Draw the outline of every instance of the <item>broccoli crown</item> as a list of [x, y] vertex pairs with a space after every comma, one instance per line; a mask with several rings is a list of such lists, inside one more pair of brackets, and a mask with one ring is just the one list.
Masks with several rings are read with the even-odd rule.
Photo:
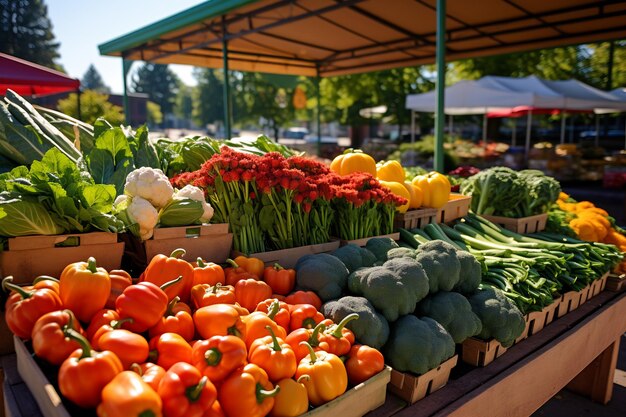
[[416, 312], [421, 316], [425, 316], [433, 319], [443, 326], [451, 335], [455, 343], [461, 343], [469, 337], [479, 334], [482, 329], [482, 325], [478, 316], [473, 312], [467, 299], [461, 294], [454, 292], [439, 292], [428, 297], [421, 301], [417, 306]]
[[367, 249], [353, 244], [349, 244], [339, 248], [332, 252], [330, 254], [338, 258], [343, 262], [350, 272], [352, 272], [358, 268], [372, 266], [377, 260], [375, 256]]
[[471, 205], [472, 211], [477, 214], [492, 215], [498, 215], [511, 217], [515, 217], [516, 208], [525, 192], [524, 182], [520, 178], [516, 171], [506, 167], [494, 167], [482, 171], [463, 182], [461, 186], [461, 193], [472, 196]]
[[435, 293], [439, 291], [450, 291], [459, 283], [461, 266], [457, 254], [456, 248], [447, 242], [439, 240], [434, 240], [422, 244], [417, 251], [416, 259], [422, 266], [429, 280], [430, 293]]
[[428, 279], [420, 264], [409, 258], [398, 258], [389, 260], [381, 266], [360, 269], [352, 273], [348, 278], [348, 287], [351, 292], [365, 297], [383, 314], [388, 321], [393, 322], [401, 315], [412, 313], [415, 309], [416, 303], [427, 295], [429, 290]]
[[423, 374], [436, 367], [455, 354], [455, 345], [452, 338], [445, 328], [435, 321], [427, 317], [420, 319], [412, 315], [402, 317], [394, 323], [389, 339], [384, 349], [385, 357], [392, 367], [399, 371], [406, 371], [418, 374]]
[[523, 211], [520, 214], [520, 216], [528, 216], [537, 214], [546, 213], [551, 205], [556, 202], [561, 191], [560, 183], [552, 177], [546, 176], [543, 172], [536, 170], [522, 170], [518, 174], [526, 184], [528, 190]]
[[379, 262], [384, 262], [388, 260], [387, 254], [389, 250], [400, 247], [393, 239], [385, 237], [386, 238], [373, 238], [368, 240], [365, 247], [371, 252], [373, 253]]
[[482, 266], [475, 256], [466, 251], [457, 249], [456, 253], [460, 264], [460, 268], [459, 283], [452, 289], [465, 295], [471, 294], [477, 290], [482, 278]]
[[352, 331], [359, 342], [370, 346], [380, 350], [387, 341], [390, 333], [389, 325], [385, 318], [379, 313], [375, 309], [365, 297], [346, 296], [336, 300], [323, 304], [321, 311], [325, 317], [330, 318], [333, 322], [338, 323], [344, 318], [350, 314], [355, 313], [359, 314], [359, 319], [348, 322], [346, 326]]
[[387, 255], [388, 259], [401, 258], [406, 257], [415, 259], [416, 255], [416, 253], [414, 249], [406, 247], [398, 247], [400, 248], [395, 248], [388, 251]]
[[516, 339], [522, 334], [525, 328], [525, 321], [523, 315], [513, 302], [506, 297], [500, 290], [492, 288], [486, 288], [478, 291], [468, 298], [473, 312], [479, 317], [482, 323], [482, 330], [478, 335], [479, 338], [487, 340], [493, 338], [500, 342], [505, 347], [511, 346]]
[[313, 291], [324, 301], [340, 297], [346, 285], [349, 272], [344, 263], [337, 258], [329, 254], [321, 253], [323, 254], [308, 255], [299, 259], [295, 267], [297, 284], [298, 288]]

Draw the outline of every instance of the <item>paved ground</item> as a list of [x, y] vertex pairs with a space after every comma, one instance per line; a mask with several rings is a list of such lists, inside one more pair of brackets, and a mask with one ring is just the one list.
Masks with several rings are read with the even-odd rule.
[[626, 417], [626, 336], [622, 336], [616, 374], [614, 380], [614, 388], [612, 400], [606, 405], [595, 403], [586, 398], [565, 390], [560, 392], [536, 412], [531, 417]]

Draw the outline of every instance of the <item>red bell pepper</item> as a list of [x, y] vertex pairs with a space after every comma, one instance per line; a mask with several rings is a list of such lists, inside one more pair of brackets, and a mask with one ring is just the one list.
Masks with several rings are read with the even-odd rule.
[[244, 279], [260, 279], [260, 276], [258, 277], [254, 274], [248, 271], [239, 265], [232, 259], [227, 259], [226, 263], [230, 263], [231, 267], [225, 269], [225, 280], [227, 285], [235, 286], [238, 281]]
[[319, 334], [324, 331], [326, 327], [325, 323], [320, 323], [313, 329], [300, 328], [293, 331], [284, 339], [291, 346], [295, 353], [297, 362], [308, 355], [309, 351], [307, 347], [301, 344], [301, 342], [306, 342], [315, 349], [319, 349]]
[[264, 270], [263, 277], [264, 281], [271, 287], [274, 293], [286, 296], [288, 294], [292, 291], [295, 285], [296, 275], [296, 271], [293, 269], [286, 269], [277, 263], [272, 266], [266, 267]]
[[79, 322], [75, 318], [71, 310], [66, 309], [47, 313], [40, 317], [35, 324], [32, 331], [32, 340], [33, 350], [38, 357], [54, 365], [60, 365], [63, 361], [69, 357], [71, 353], [80, 348], [80, 346], [76, 341], [66, 337], [65, 332], [69, 329], [73, 329], [79, 333], [83, 332]]
[[382, 371], [384, 367], [384, 358], [381, 352], [371, 346], [357, 344], [352, 346], [345, 364], [348, 378], [351, 384], [356, 385], [363, 382]]
[[217, 397], [217, 390], [208, 377], [202, 375], [200, 371], [188, 363], [180, 362], [173, 365], [165, 374], [159, 386], [158, 393], [163, 401], [163, 409], [164, 417], [202, 417], [205, 412], [210, 408]]
[[93, 337], [100, 327], [105, 325], [109, 325], [112, 321], [120, 319], [118, 312], [114, 310], [106, 309], [102, 309], [95, 313], [90, 322], [85, 333], [88, 340], [92, 343]]
[[141, 363], [147, 360], [149, 349], [148, 343], [144, 337], [136, 333], [123, 329], [115, 329], [101, 335], [98, 340], [99, 349], [111, 351], [116, 354], [122, 363], [124, 369], [129, 369], [132, 363]]
[[188, 342], [192, 340], [194, 336], [195, 330], [192, 315], [188, 312], [189, 308], [185, 304], [179, 302], [179, 298], [178, 296], [169, 302], [165, 314], [162, 316], [157, 324], [149, 329], [149, 337], [152, 338], [161, 334], [169, 332], [179, 334]]
[[146, 268], [140, 279], [143, 282], [150, 282], [158, 286], [161, 286], [177, 277], [182, 277], [180, 284], [167, 287], [165, 290], [169, 301], [178, 295], [183, 302], [189, 302], [190, 292], [193, 285], [194, 273], [192, 265], [188, 262], [182, 259], [186, 252], [184, 249], [180, 248], [175, 250], [168, 256], [161, 254], [154, 256]]
[[351, 321], [359, 318], [358, 313], [352, 313], [345, 317], [340, 323], [327, 326], [325, 330], [320, 333], [319, 344], [320, 349], [329, 353], [332, 353], [338, 356], [342, 356], [348, 354], [352, 346], [355, 342], [355, 337], [352, 331], [344, 327], [346, 324]]
[[130, 365], [130, 370], [140, 375], [143, 380], [156, 391], [157, 391], [161, 380], [166, 372], [164, 368], [156, 364], [150, 362], [146, 362], [141, 364], [134, 363]]
[[[290, 315], [289, 308], [288, 304], [279, 300], [275, 298], [271, 298], [263, 301], [258, 304], [255, 311], [267, 313], [270, 318], [271, 318], [281, 327], [287, 332], [289, 332], [290, 319]], [[274, 314], [271, 313], [271, 311], [275, 302], [278, 302], [278, 311]]]
[[201, 340], [194, 344], [192, 351], [192, 364], [213, 382], [217, 382], [222, 380], [227, 377], [230, 373], [239, 367], [245, 365], [247, 357], [247, 352], [245, 344], [239, 337], [229, 335], [224, 336], [214, 336], [206, 340]]
[[192, 363], [191, 355], [192, 349], [190, 345], [180, 335], [173, 333], [165, 333], [151, 339], [149, 343], [150, 350], [149, 355], [150, 361], [155, 362], [160, 366], [167, 370], [174, 364], [178, 362]]
[[305, 328], [311, 329], [313, 328], [324, 319], [323, 314], [318, 311], [313, 305], [307, 304], [299, 304], [292, 307], [291, 312], [290, 325], [290, 329]]

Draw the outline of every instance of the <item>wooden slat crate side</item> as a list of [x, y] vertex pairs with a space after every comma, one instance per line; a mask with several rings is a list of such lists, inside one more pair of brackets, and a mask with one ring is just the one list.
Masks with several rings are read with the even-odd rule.
[[471, 196], [467, 196], [459, 194], [451, 194], [450, 199], [442, 208], [438, 209], [437, 216], [437, 223], [448, 223], [465, 216], [469, 213], [469, 209], [471, 201]]
[[[333, 241], [321, 244], [311, 245], [286, 249], [280, 250], [256, 253], [250, 254], [250, 257], [261, 259], [268, 266], [278, 263], [285, 268], [293, 268], [299, 259], [304, 256], [310, 254], [314, 254], [330, 252], [340, 247], [340, 240], [333, 240]], [[244, 255], [240, 252], [234, 251], [232, 253], [233, 258], [240, 255]]]
[[486, 366], [502, 355], [508, 350], [504, 347], [496, 340], [485, 341], [474, 338], [467, 338], [462, 345], [462, 361], [471, 365], [481, 367]]
[[541, 214], [520, 218], [512, 218], [497, 216], [483, 215], [483, 217], [492, 222], [497, 224], [506, 229], [521, 234], [527, 234], [542, 231], [545, 229], [547, 222], [547, 214]]
[[410, 210], [404, 213], [396, 213], [394, 219], [394, 229], [402, 228], [409, 229], [422, 228], [431, 223], [436, 223], [437, 209], [424, 208], [420, 209]]

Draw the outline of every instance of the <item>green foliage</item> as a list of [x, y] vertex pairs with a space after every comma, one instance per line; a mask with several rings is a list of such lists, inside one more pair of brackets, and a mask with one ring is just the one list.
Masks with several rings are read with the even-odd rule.
[[93, 64], [90, 64], [81, 81], [81, 86], [83, 89], [92, 90], [105, 94], [110, 94], [110, 89], [104, 82], [100, 74], [97, 70]]
[[428, 277], [419, 263], [409, 258], [399, 258], [386, 261], [383, 265], [367, 268], [362, 268], [355, 271], [348, 277], [348, 288], [352, 293], [363, 296], [369, 300], [385, 317], [390, 322], [397, 320], [400, 316], [412, 313], [415, 309], [416, 303], [423, 299], [429, 291]]
[[[94, 124], [98, 118], [103, 118], [113, 125], [118, 125], [124, 123], [124, 118], [123, 109], [119, 106], [114, 105], [108, 101], [108, 95], [91, 90], [87, 90], [80, 94], [80, 119], [89, 124]], [[77, 97], [76, 93], [72, 93], [67, 98], [60, 100], [57, 104], [58, 110], [74, 118], [79, 119]]]
[[478, 336], [480, 338], [486, 340], [493, 338], [501, 343], [505, 347], [511, 346], [516, 339], [521, 335], [525, 328], [525, 320], [521, 313], [514, 303], [503, 294], [503, 292], [494, 288], [485, 288], [478, 291], [468, 298], [473, 311], [480, 319], [482, 323], [482, 329]]
[[353, 332], [358, 342], [379, 349], [388, 341], [390, 331], [389, 325], [385, 318], [378, 312], [374, 308], [366, 298], [362, 297], [346, 296], [333, 301], [326, 302], [322, 307], [321, 312], [328, 318], [337, 323], [350, 314], [355, 313], [359, 314], [359, 319], [350, 321], [346, 326]]
[[340, 297], [347, 283], [348, 270], [344, 264], [337, 258], [329, 254], [321, 253], [323, 254], [308, 255], [300, 258], [295, 266], [296, 272], [297, 286], [303, 289], [315, 291], [322, 300], [326, 301]]
[[43, 0], [0, 0], [0, 52], [27, 60], [51, 68], [61, 69], [56, 61], [59, 57], [59, 43], [55, 41], [55, 37], [52, 31], [52, 24], [48, 16], [48, 9]]
[[146, 107], [147, 107], [147, 120], [148, 124], [155, 125], [159, 125], [163, 120], [163, 115], [160, 107], [158, 104], [148, 100]]
[[455, 343], [461, 343], [469, 337], [479, 334], [482, 329], [482, 325], [480, 320], [476, 314], [472, 312], [471, 306], [466, 298], [461, 294], [454, 292], [440, 292], [427, 297], [418, 304], [416, 311], [420, 317], [425, 316], [429, 317], [441, 324], [451, 335]]
[[174, 114], [179, 117], [186, 120], [191, 120], [193, 116], [193, 104], [192, 89], [189, 87], [181, 83], [177, 94], [175, 99]]
[[453, 339], [443, 326], [432, 319], [427, 317], [420, 319], [412, 315], [407, 315], [394, 322], [389, 339], [384, 349], [385, 358], [394, 369], [403, 372], [410, 372], [418, 374], [423, 374], [436, 367], [454, 355], [455, 347]]
[[223, 109], [224, 105], [223, 98], [223, 72], [217, 70], [205, 68], [199, 69], [194, 70], [194, 76], [197, 81], [197, 87], [194, 88], [192, 96], [194, 102], [192, 115], [195, 123], [202, 126], [224, 120], [224, 114]]
[[[403, 143], [399, 145], [398, 149], [389, 155], [387, 159], [400, 161], [403, 166], [409, 166], [411, 162], [417, 165], [432, 165], [432, 158], [434, 157], [435, 139], [434, 135], [427, 135], [413, 143]], [[449, 171], [458, 165], [457, 161], [451, 149], [444, 149], [444, 171]], [[444, 144], [451, 142], [451, 137], [446, 135], [444, 138]]]
[[132, 78], [131, 87], [134, 92], [148, 94], [151, 101], [157, 103], [160, 107], [163, 113], [168, 114], [173, 112], [175, 98], [179, 87], [180, 81], [174, 72], [169, 69], [168, 65], [146, 63], [136, 71]]

